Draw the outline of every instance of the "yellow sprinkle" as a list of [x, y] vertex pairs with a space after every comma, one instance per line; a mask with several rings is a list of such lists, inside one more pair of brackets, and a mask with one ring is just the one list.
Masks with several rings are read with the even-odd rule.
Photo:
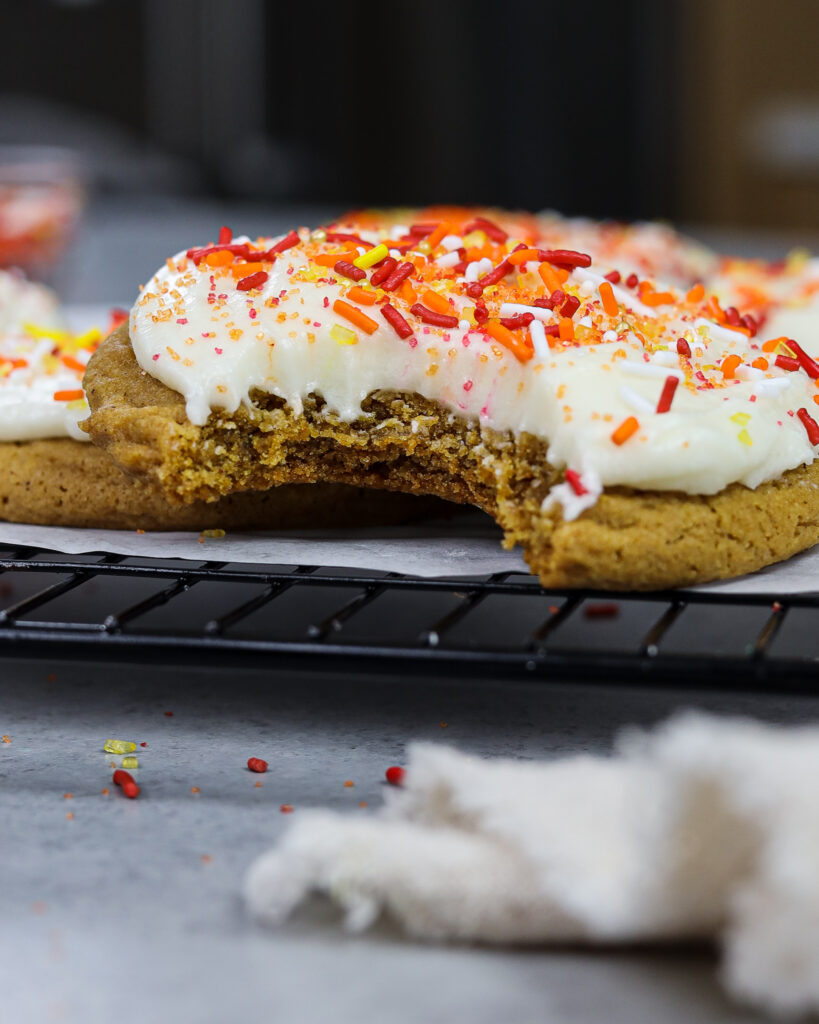
[[743, 427], [750, 421], [751, 417], [749, 413], [743, 412], [737, 412], [730, 417], [731, 421]]
[[77, 409], [86, 408], [87, 404], [85, 399], [78, 399], [67, 403], [66, 408], [74, 410]]
[[139, 767], [138, 757], [134, 756], [125, 756], [122, 760], [122, 769], [134, 769]]
[[751, 446], [753, 442], [746, 429], [742, 429], [737, 436], [738, 440], [744, 445]]
[[81, 334], [74, 337], [74, 345], [79, 348], [87, 348], [95, 345], [102, 340], [102, 335], [99, 329], [93, 328]]
[[221, 538], [225, 536], [225, 530], [217, 528], [202, 531], [202, 536], [210, 538]]
[[354, 345], [358, 343], [358, 338], [355, 332], [339, 325], [334, 325], [330, 331], [330, 337], [339, 344], [348, 345]]
[[113, 739], [107, 739], [104, 745], [104, 751], [116, 754], [126, 754], [131, 753], [136, 750], [136, 743], [131, 741], [125, 741]]
[[46, 339], [50, 339], [58, 342], [64, 340], [70, 336], [68, 332], [52, 328], [46, 328], [40, 327], [35, 324], [27, 322], [23, 324], [23, 329], [26, 334], [33, 338]]
[[389, 255], [389, 250], [385, 244], [381, 243], [372, 248], [352, 261], [358, 269], [367, 269], [384, 259]]

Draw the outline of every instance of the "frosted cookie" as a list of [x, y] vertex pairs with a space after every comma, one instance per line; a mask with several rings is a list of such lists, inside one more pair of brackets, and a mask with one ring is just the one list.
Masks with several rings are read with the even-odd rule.
[[687, 289], [594, 263], [588, 253], [519, 243], [498, 223], [480, 227], [454, 219], [416, 225], [361, 224], [291, 232], [279, 239], [229, 239], [172, 256], [144, 288], [125, 324], [93, 355], [85, 380], [92, 415], [86, 423], [91, 435], [126, 471], [159, 487], [169, 500], [180, 504], [283, 483], [326, 479], [476, 503], [492, 514], [546, 585], [651, 588], [692, 583], [749, 572], [819, 541], [819, 474], [814, 464], [819, 427], [813, 416], [819, 366], [803, 351], [787, 365], [765, 356], [748, 322], [734, 322], [701, 284]]
[[88, 436], [77, 424], [89, 414], [81, 383], [88, 359], [103, 335], [96, 329], [77, 335], [64, 329], [58, 305], [51, 292], [14, 274], [0, 272], [0, 520], [46, 525], [155, 530], [246, 529], [282, 529], [404, 522], [430, 511], [431, 502], [415, 502], [399, 494], [369, 492], [339, 485], [294, 486], [227, 497], [216, 503], [196, 502], [187, 506], [170, 506], [157, 490], [126, 476], [103, 451], [88, 443]]

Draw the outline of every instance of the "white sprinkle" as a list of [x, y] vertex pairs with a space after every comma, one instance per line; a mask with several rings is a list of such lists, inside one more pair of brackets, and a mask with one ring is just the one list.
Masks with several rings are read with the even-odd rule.
[[[612, 284], [613, 294], [618, 303], [644, 316], [654, 318], [658, 316], [657, 311], [641, 303], [634, 293]], [[589, 281], [598, 287], [606, 278], [588, 269], [578, 267], [573, 270], [573, 274], [577, 276], [581, 281]]]
[[677, 354], [667, 350], [658, 350], [652, 354], [651, 358], [654, 363], [659, 364], [666, 367], [671, 366], [679, 368], [679, 358]]
[[389, 254], [392, 258], [400, 260], [402, 257], [400, 250], [396, 249], [389, 250]]
[[592, 328], [592, 322], [591, 317], [587, 315], [582, 318], [578, 321], [578, 325], [588, 328]]
[[756, 395], [775, 395], [784, 392], [791, 384], [791, 380], [785, 377], [760, 380], [754, 387], [752, 392]]
[[617, 332], [611, 330], [607, 330], [602, 337], [602, 341], [605, 343], [612, 343], [617, 341]]
[[500, 316], [507, 317], [525, 313], [531, 313], [536, 319], [546, 323], [550, 323], [554, 321], [554, 315], [551, 310], [529, 305], [516, 303], [503, 303], [500, 308]]
[[459, 236], [455, 235], [446, 235], [441, 241], [441, 246], [448, 251], [455, 250], [462, 247], [463, 243], [463, 239]]
[[445, 268], [454, 266], [461, 261], [459, 255], [456, 251], [451, 251], [438, 258], [434, 261], [436, 265]]
[[679, 380], [684, 380], [685, 376], [684, 371], [649, 363], [640, 363], [628, 360], [625, 360], [620, 363], [620, 367], [624, 372], [632, 374], [636, 376], [665, 378], [670, 375], [677, 376]]
[[465, 319], [460, 319], [458, 325], [460, 329], [467, 331], [472, 327], [469, 321]]
[[579, 289], [578, 288], [580, 294], [585, 297], [589, 297], [593, 293], [594, 289], [594, 284], [590, 281], [586, 280], [581, 283]]
[[695, 329], [705, 328], [713, 339], [721, 339], [726, 341], [737, 342], [745, 341], [745, 336], [740, 332], [729, 329], [703, 318], [699, 318], [693, 322]]
[[477, 281], [479, 276], [486, 275], [493, 267], [493, 262], [486, 257], [484, 257], [479, 260], [471, 262], [467, 267], [465, 277], [467, 281]]
[[766, 378], [763, 370], [742, 364], [735, 370], [735, 375], [739, 380], [746, 381], [757, 381]]
[[545, 362], [550, 356], [550, 351], [542, 322], [538, 319], [534, 319], [529, 325], [529, 330], [535, 353], [538, 360]]
[[633, 411], [641, 413], [647, 413], [655, 411], [655, 406], [643, 396], [627, 385], [623, 385], [620, 389], [620, 395], [623, 400]]

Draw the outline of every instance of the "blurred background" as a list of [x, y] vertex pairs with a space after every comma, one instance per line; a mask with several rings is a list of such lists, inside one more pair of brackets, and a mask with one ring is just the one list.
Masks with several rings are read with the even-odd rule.
[[[271, 232], [326, 218], [352, 205], [448, 202], [483, 203], [625, 219], [663, 217], [725, 248], [756, 246], [762, 256], [794, 244], [813, 244], [819, 230], [819, 68], [814, 52], [819, 30], [817, 0], [783, 0], [774, 8], [761, 0], [625, 0], [571, 4], [537, 0], [424, 0], [398, 5], [357, 2], [296, 4], [259, 0], [29, 0], [3, 6], [7, 45], [0, 74], [0, 254], [53, 277], [56, 254], [69, 235], [77, 235], [73, 253], [54, 280], [73, 301], [126, 301], [167, 253], [210, 239], [224, 219], [237, 231]], [[83, 196], [90, 199], [85, 218], [75, 226]]]

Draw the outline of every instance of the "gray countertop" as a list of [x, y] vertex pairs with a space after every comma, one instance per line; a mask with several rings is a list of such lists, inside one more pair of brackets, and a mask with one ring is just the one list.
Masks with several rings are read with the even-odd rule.
[[[405, 939], [386, 922], [362, 937], [347, 937], [330, 907], [316, 902], [278, 931], [263, 930], [246, 919], [238, 893], [243, 873], [253, 858], [270, 846], [290, 819], [278, 807], [330, 806], [352, 814], [368, 813], [382, 803], [384, 768], [404, 760], [406, 745], [415, 738], [450, 743], [479, 755], [545, 759], [576, 751], [606, 752], [621, 723], [650, 724], [685, 706], [783, 721], [816, 720], [819, 700], [804, 698], [731, 696], [555, 684], [467, 684], [449, 680], [359, 679], [186, 669], [3, 661], [0, 729], [12, 742], [0, 744], [0, 910], [4, 939], [0, 961], [0, 1021], [93, 1023], [119, 1018], [192, 1024], [253, 1020], [371, 1024], [434, 1022], [596, 1024], [600, 1022], [754, 1021], [761, 1018], [727, 1003], [716, 982], [717, 958], [705, 949], [647, 951], [521, 950], [420, 946]], [[140, 799], [129, 802], [111, 785], [111, 760], [101, 747], [108, 736], [138, 742]], [[256, 777], [245, 768], [249, 755], [268, 759], [270, 772]]]

